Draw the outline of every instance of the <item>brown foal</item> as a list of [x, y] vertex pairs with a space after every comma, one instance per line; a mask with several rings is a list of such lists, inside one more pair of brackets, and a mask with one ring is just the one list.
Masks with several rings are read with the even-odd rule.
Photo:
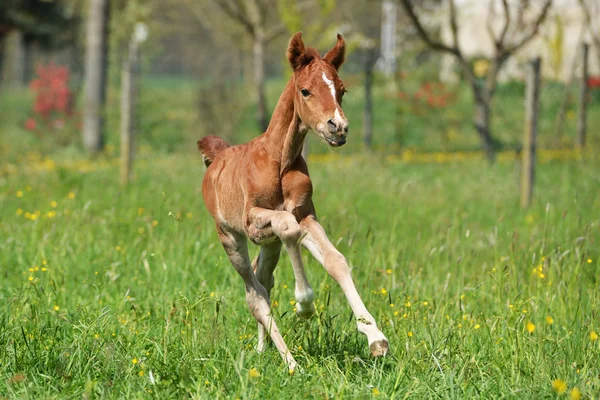
[[[346, 259], [331, 243], [317, 219], [311, 198], [313, 190], [306, 163], [301, 154], [304, 139], [310, 129], [332, 146], [337, 147], [345, 143], [349, 125], [341, 108], [342, 97], [345, 91], [337, 72], [344, 60], [345, 46], [343, 38], [338, 34], [336, 44], [322, 59], [316, 49], [304, 47], [300, 32], [290, 39], [287, 55], [294, 72], [277, 104], [266, 132], [248, 143], [231, 147], [217, 136], [208, 136], [197, 142], [207, 168], [202, 187], [205, 204], [215, 221], [219, 238], [231, 262], [244, 281], [246, 289], [246, 299], [251, 312], [258, 322], [259, 332], [257, 350], [263, 352], [267, 333], [292, 371], [297, 364], [290, 353], [271, 314], [269, 295], [274, 284], [273, 271], [278, 263], [282, 242], [290, 257], [296, 281], [295, 292], [297, 315], [307, 319], [314, 314], [313, 292], [305, 274], [301, 253], [300, 243], [307, 248], [341, 287], [355, 315], [359, 331], [366, 335], [372, 356], [384, 356], [388, 350], [388, 341], [363, 303], [354, 285]], [[247, 246], [247, 238], [260, 247], [259, 256], [251, 264]]]

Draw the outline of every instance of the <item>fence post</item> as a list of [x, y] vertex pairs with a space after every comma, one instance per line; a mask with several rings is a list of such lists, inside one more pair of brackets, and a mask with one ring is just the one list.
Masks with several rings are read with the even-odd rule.
[[536, 140], [538, 123], [539, 101], [541, 59], [538, 57], [531, 61], [527, 77], [527, 82], [525, 104], [525, 123], [522, 156], [521, 185], [521, 207], [526, 208], [531, 204], [535, 171]]
[[127, 56], [124, 60], [122, 66], [121, 91], [121, 119], [120, 123], [121, 133], [120, 160], [120, 179], [123, 186], [127, 185], [132, 177], [132, 167], [134, 155], [134, 138], [137, 127], [137, 100], [139, 89], [139, 49], [140, 43], [144, 41], [147, 35], [147, 30], [143, 24], [137, 24], [130, 39]]
[[577, 140], [576, 142], [577, 148], [582, 149], [585, 147], [587, 126], [586, 122], [587, 116], [588, 79], [588, 61], [589, 45], [586, 43], [582, 43], [582, 69], [580, 86], [579, 99], [578, 121], [577, 130]]

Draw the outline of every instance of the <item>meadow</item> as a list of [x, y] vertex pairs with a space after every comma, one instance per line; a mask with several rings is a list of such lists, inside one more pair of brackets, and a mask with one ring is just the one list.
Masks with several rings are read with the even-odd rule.
[[[307, 322], [294, 315], [294, 283], [291, 264], [283, 251], [272, 294], [273, 312], [300, 368], [291, 376], [272, 345], [263, 355], [255, 352], [257, 329], [245, 303], [243, 283], [227, 260], [202, 201], [200, 189], [204, 169], [199, 155], [191, 151], [165, 151], [168, 136], [153, 139], [152, 132], [176, 133], [183, 144], [193, 124], [181, 102], [193, 99], [193, 95], [172, 97], [173, 102], [144, 117], [150, 133], [142, 139], [134, 183], [125, 189], [118, 186], [118, 165], [110, 146], [106, 153], [90, 160], [75, 147], [59, 147], [20, 128], [29, 95], [20, 93], [2, 102], [7, 117], [0, 125], [2, 134], [0, 187], [0, 398], [371, 398], [597, 398], [600, 394], [600, 249], [600, 157], [594, 152], [541, 150], [533, 205], [525, 211], [518, 206], [518, 168], [513, 152], [501, 153], [495, 165], [488, 165], [480, 153], [419, 152], [408, 149], [399, 153], [357, 153], [359, 139], [333, 154], [311, 144], [314, 153], [309, 159], [317, 215], [334, 243], [347, 257], [360, 294], [391, 343], [389, 357], [371, 359], [365, 337], [357, 332], [351, 311], [340, 289], [313, 258], [304, 253], [308, 278], [315, 290], [317, 314]], [[379, 119], [380, 130], [388, 133], [389, 118]], [[115, 147], [114, 121], [108, 144]], [[376, 140], [382, 146], [392, 137], [383, 135]], [[470, 142], [456, 141], [469, 150]], [[411, 137], [418, 139], [419, 126]]]

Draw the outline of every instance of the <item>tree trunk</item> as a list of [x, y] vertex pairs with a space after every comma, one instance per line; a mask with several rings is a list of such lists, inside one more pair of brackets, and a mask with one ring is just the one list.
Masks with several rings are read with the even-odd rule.
[[26, 85], [24, 72], [26, 67], [25, 62], [24, 36], [22, 32], [18, 30], [14, 30], [6, 36], [5, 44], [4, 59], [4, 76], [3, 76], [6, 86], [14, 88], [21, 88]]
[[373, 123], [373, 104], [372, 97], [373, 75], [373, 70], [376, 58], [374, 48], [365, 49], [365, 84], [364, 88], [365, 90], [365, 99], [363, 115], [363, 140], [366, 148], [371, 149], [372, 145]]
[[257, 92], [257, 123], [262, 133], [267, 130], [268, 124], [266, 97], [265, 88], [265, 63], [264, 59], [265, 55], [265, 42], [264, 33], [259, 28], [255, 34], [253, 45], [254, 82]]
[[495, 153], [494, 142], [491, 134], [490, 123], [490, 102], [478, 97], [480, 96], [475, 96], [475, 110], [473, 122], [476, 129], [482, 141], [483, 149], [489, 162], [492, 163], [495, 161]]
[[89, 0], [89, 8], [87, 26], [85, 72], [85, 91], [83, 133], [83, 144], [86, 149], [94, 153], [102, 151], [104, 145], [104, 107], [106, 95], [106, 86], [108, 46], [109, 6], [109, 0]]
[[135, 136], [137, 128], [137, 108], [138, 86], [139, 60], [139, 44], [133, 34], [129, 44], [129, 52], [122, 65], [121, 94], [121, 146], [120, 150], [121, 168], [121, 185], [126, 186], [132, 178], [132, 167], [134, 155], [134, 150]]

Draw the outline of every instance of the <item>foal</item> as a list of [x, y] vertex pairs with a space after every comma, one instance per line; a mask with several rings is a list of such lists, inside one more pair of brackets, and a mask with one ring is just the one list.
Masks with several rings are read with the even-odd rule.
[[[296, 313], [303, 318], [308, 318], [314, 314], [313, 291], [304, 272], [300, 244], [307, 248], [342, 288], [357, 320], [358, 330], [367, 336], [370, 350], [373, 356], [384, 356], [388, 350], [388, 341], [363, 303], [354, 285], [346, 259], [331, 243], [317, 219], [312, 201], [312, 184], [301, 151], [306, 134], [310, 129], [334, 148], [345, 144], [349, 124], [341, 108], [342, 97], [345, 91], [337, 72], [344, 60], [345, 42], [339, 34], [336, 45], [322, 58], [314, 48], [305, 48], [300, 31], [291, 38], [286, 55], [294, 71], [277, 104], [266, 132], [248, 143], [231, 147], [217, 136], [208, 136], [197, 142], [207, 168], [203, 182], [202, 191], [206, 207], [214, 219], [219, 238], [231, 262], [244, 281], [246, 289], [246, 299], [251, 312], [258, 322], [259, 332], [257, 350], [263, 352], [267, 333], [292, 371], [297, 364], [289, 351], [271, 314], [269, 296], [274, 283], [273, 272], [278, 262], [282, 243], [290, 257], [295, 277]], [[260, 247], [259, 256], [251, 263], [248, 255], [247, 238]]]

